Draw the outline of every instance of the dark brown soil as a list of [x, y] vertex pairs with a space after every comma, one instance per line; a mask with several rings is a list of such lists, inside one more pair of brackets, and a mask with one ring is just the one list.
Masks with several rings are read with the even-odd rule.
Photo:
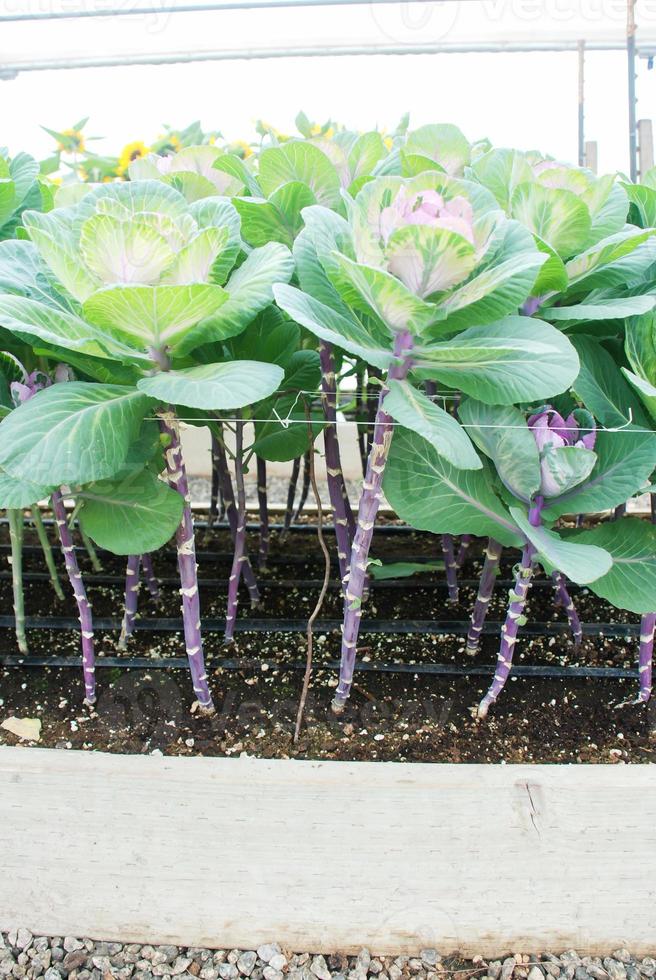
[[[81, 670], [64, 667], [5, 668], [0, 670], [0, 721], [12, 715], [42, 719], [41, 745], [121, 752], [163, 752], [167, 754], [237, 755], [243, 752], [264, 757], [443, 762], [652, 762], [656, 757], [656, 707], [614, 706], [635, 696], [635, 679], [513, 678], [485, 724], [472, 719], [471, 710], [486, 690], [490, 675], [452, 677], [360, 671], [344, 716], [336, 719], [329, 707], [336, 679], [335, 669], [324, 666], [339, 657], [339, 631], [316, 637], [315, 666], [306, 719], [298, 746], [291, 741], [305, 658], [305, 636], [297, 633], [241, 632], [232, 648], [223, 646], [221, 631], [205, 631], [206, 654], [217, 713], [211, 720], [189, 713], [192, 695], [187, 671], [178, 667], [135, 671], [116, 666], [98, 670], [99, 701], [94, 712], [82, 707]], [[241, 617], [305, 619], [315, 604], [322, 572], [314, 535], [293, 534], [281, 549], [273, 543], [271, 569], [262, 579], [263, 607], [251, 614], [246, 593], [241, 596]], [[481, 553], [475, 548], [463, 571], [460, 603], [449, 605], [440, 573], [375, 588], [364, 615], [367, 619], [465, 621], [471, 612]], [[491, 665], [496, 658], [496, 637], [486, 637], [476, 661], [466, 657], [462, 635], [365, 634], [361, 636], [360, 656], [369, 663]], [[515, 664], [634, 667], [638, 639], [589, 637], [575, 653], [568, 636], [525, 638], [516, 646]], [[199, 534], [206, 553], [200, 557], [201, 597], [204, 616], [219, 621], [223, 615], [230, 544], [224, 531]], [[96, 617], [121, 618], [123, 560], [103, 556], [104, 573], [86, 576]], [[176, 618], [179, 604], [173, 552], [157, 555], [156, 569], [163, 582], [161, 599], [155, 604], [142, 585], [140, 604], [144, 621], [154, 615]], [[436, 539], [427, 535], [377, 536], [375, 554], [387, 561], [440, 557]], [[126, 657], [183, 658], [185, 653], [179, 633], [140, 630], [131, 641]], [[73, 630], [28, 630], [31, 655], [79, 657], [78, 637]], [[73, 604], [56, 602], [46, 579], [26, 583], [27, 616], [76, 616]], [[637, 623], [638, 616], [621, 614], [583, 590], [576, 590], [576, 603], [584, 622]], [[533, 589], [528, 622], [563, 623], [562, 612], [553, 609], [550, 586]], [[98, 632], [97, 657], [118, 657], [115, 632]], [[336, 581], [321, 612], [321, 619], [340, 619], [341, 601]], [[505, 586], [498, 587], [488, 620], [498, 622], [504, 613]], [[0, 629], [0, 654], [17, 654], [12, 630]], [[1, 610], [11, 610], [11, 583], [6, 575], [0, 581]], [[28, 550], [25, 569], [43, 571], [39, 555]], [[250, 663], [230, 670], [220, 665], [226, 657]], [[14, 744], [18, 739], [0, 728], [0, 743]], [[509, 554], [501, 578], [507, 580], [515, 556]], [[293, 585], [301, 578], [313, 583], [300, 590]]]

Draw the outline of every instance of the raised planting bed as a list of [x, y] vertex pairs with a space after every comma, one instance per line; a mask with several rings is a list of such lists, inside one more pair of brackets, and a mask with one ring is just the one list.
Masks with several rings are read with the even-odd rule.
[[[276, 940], [301, 950], [417, 951], [423, 947], [492, 955], [538, 947], [647, 951], [654, 941], [654, 777], [653, 758], [652, 660], [656, 619], [656, 292], [656, 179], [630, 182], [467, 139], [454, 125], [400, 126], [391, 138], [312, 126], [301, 113], [298, 140], [264, 136], [255, 154], [238, 156], [199, 131], [106, 176], [54, 190], [29, 156], [0, 157], [0, 505], [5, 514], [0, 549], [11, 565], [0, 574], [0, 764], [0, 927], [225, 948]], [[184, 423], [210, 430], [209, 513], [195, 528], [181, 433]], [[291, 463], [284, 515], [272, 516], [278, 466]], [[310, 499], [318, 528], [289, 529]], [[626, 514], [647, 493], [652, 522]], [[324, 446], [324, 514], [314, 461]], [[637, 980], [615, 967], [610, 980]], [[617, 765], [549, 766], [552, 761]]]
[[656, 925], [653, 854], [656, 847], [656, 772], [650, 767], [464, 766], [165, 758], [3, 748], [0, 752], [0, 844], [4, 868], [0, 881], [0, 931], [21, 924], [39, 934], [102, 936], [111, 940], [247, 949], [274, 939], [290, 949], [355, 952], [363, 943], [376, 953], [413, 953], [425, 947], [493, 957], [511, 951], [569, 948], [592, 954], [627, 945], [636, 956], [652, 950]]

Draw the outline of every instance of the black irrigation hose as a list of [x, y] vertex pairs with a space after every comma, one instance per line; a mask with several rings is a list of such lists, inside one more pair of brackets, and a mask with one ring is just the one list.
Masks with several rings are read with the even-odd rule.
[[[470, 620], [362, 620], [361, 633], [379, 634], [448, 635], [466, 635], [470, 625]], [[275, 633], [304, 633], [307, 626], [307, 619], [245, 618], [237, 620], [235, 628], [236, 632]], [[589, 636], [625, 638], [639, 636], [640, 624], [609, 624], [583, 623], [582, 628], [583, 634]], [[26, 617], [26, 629], [79, 630], [79, 621], [72, 617]], [[136, 621], [135, 630], [151, 633], [182, 631], [182, 622], [179, 618], [155, 617]], [[522, 628], [522, 635], [530, 637], [543, 636], [558, 636], [569, 633], [569, 623], [529, 623]], [[99, 617], [94, 620], [94, 627], [99, 631], [120, 630], [122, 623], [121, 618]], [[317, 620], [314, 625], [317, 633], [338, 632], [343, 620], [326, 620]], [[225, 619], [208, 618], [203, 621], [203, 630], [207, 633], [224, 633]], [[483, 635], [497, 635], [502, 625], [500, 621], [487, 621], [483, 627]], [[14, 616], [0, 616], [0, 628], [14, 629]]]
[[[369, 588], [390, 590], [447, 589], [447, 582], [443, 579], [429, 578], [419, 579], [409, 578], [372, 580]], [[258, 582], [261, 592], [269, 589], [298, 590], [302, 591], [321, 588], [323, 580], [307, 579], [271, 579], [263, 576]], [[102, 585], [110, 585], [125, 586], [125, 575], [115, 575], [100, 573], [90, 573], [85, 579], [87, 586]], [[226, 588], [226, 578], [207, 578], [199, 577], [199, 586], [209, 588]], [[23, 578], [25, 582], [51, 581], [49, 574], [44, 572], [24, 571]], [[553, 591], [554, 585], [551, 579], [535, 579], [532, 584], [532, 590], [537, 588]], [[158, 576], [158, 582], [163, 585], [179, 588], [179, 581], [178, 577]], [[478, 579], [459, 579], [458, 585], [462, 588], [478, 589]], [[513, 587], [512, 579], [498, 579], [495, 586], [501, 590]], [[583, 587], [568, 582], [568, 591], [572, 594], [580, 592]], [[11, 580], [11, 572], [0, 571], [0, 580]], [[341, 588], [341, 583], [336, 579], [330, 582], [330, 587], [335, 590]]]
[[[433, 533], [416, 529], [404, 524], [381, 524], [376, 526], [376, 533], [389, 534], [412, 534], [423, 537], [430, 537]], [[229, 531], [229, 526], [225, 521], [209, 524], [207, 520], [198, 520], [194, 519], [194, 530]], [[289, 533], [311, 533], [316, 534], [317, 525], [309, 521], [308, 523], [294, 523], [287, 529]], [[246, 523], [246, 531], [259, 532], [259, 523], [250, 522]], [[285, 528], [283, 523], [274, 523], [269, 525], [271, 531], [281, 531]], [[54, 526], [54, 521], [50, 518], [44, 518], [42, 523], [46, 526]], [[26, 529], [32, 529], [33, 525], [30, 519], [26, 517], [25, 521]], [[0, 526], [8, 524], [7, 518], [0, 518]], [[333, 528], [332, 521], [328, 521], [325, 526]]]
[[[362, 624], [362, 634], [466, 635], [470, 621], [429, 620], [365, 620]], [[357, 669], [361, 672], [464, 677], [473, 676], [488, 676], [494, 672], [496, 665], [415, 664], [358, 662]], [[513, 676], [558, 679], [636, 679], [637, 669], [575, 666], [563, 667], [518, 665], [513, 667]], [[105, 668], [150, 669], [187, 668], [187, 658], [98, 657], [96, 666]], [[244, 618], [236, 622], [236, 632], [304, 633], [306, 619], [258, 619]], [[0, 665], [6, 667], [79, 667], [79, 658], [72, 656], [22, 656], [14, 654], [0, 654]], [[639, 635], [640, 624], [583, 624], [583, 634], [590, 636], [627, 638]], [[63, 617], [27, 617], [27, 629], [76, 630], [80, 627], [76, 619]], [[418, 581], [411, 577], [407, 579], [373, 581], [375, 589], [443, 588], [447, 584], [441, 579]], [[182, 631], [181, 619], [158, 617], [138, 620], [135, 628], [148, 633]], [[522, 635], [529, 637], [565, 635], [570, 628], [566, 623], [530, 623], [522, 628]], [[214, 660], [208, 656], [208, 667], [227, 670], [260, 669], [262, 661], [251, 658]], [[320, 584], [312, 580], [263, 580], [262, 585], [269, 588], [310, 590]], [[427, 535], [405, 525], [383, 525], [377, 526], [376, 533], [386, 535]], [[310, 563], [310, 557], [284, 555], [272, 556], [272, 563], [296, 565]], [[121, 629], [120, 618], [96, 618], [94, 626], [100, 631]], [[123, 584], [123, 576], [93, 574], [89, 582], [99, 584]], [[342, 620], [321, 620], [314, 625], [317, 632], [337, 632]], [[207, 619], [203, 623], [205, 632], [224, 632], [224, 619]], [[198, 558], [213, 561], [231, 558], [228, 553], [201, 551]], [[317, 533], [315, 524], [292, 524], [290, 531], [294, 533]], [[198, 530], [229, 530], [225, 521], [208, 528], [208, 521], [195, 521]], [[497, 635], [502, 624], [488, 620], [483, 629], [483, 635]], [[277, 665], [281, 670], [305, 671], [304, 661]], [[25, 581], [45, 581], [49, 577], [46, 573], [26, 572]], [[204, 587], [222, 587], [223, 579], [207, 578], [199, 582]], [[0, 616], [0, 628], [14, 629], [14, 616]], [[318, 665], [319, 669], [337, 670], [340, 662], [331, 660]], [[550, 580], [537, 580], [535, 586], [551, 590], [553, 586]], [[477, 588], [478, 579], [460, 580], [462, 586]], [[512, 581], [499, 579], [496, 584], [497, 589], [510, 588]], [[26, 545], [25, 553], [42, 553], [39, 546]], [[410, 559], [420, 563], [434, 560], [425, 555]], [[177, 579], [163, 577], [162, 584], [178, 585]], [[257, 532], [259, 525], [251, 522], [246, 529]], [[271, 530], [282, 530], [283, 524], [273, 524]], [[9, 573], [0, 572], [0, 579], [9, 579]], [[164, 552], [164, 557], [175, 557], [175, 552]], [[0, 543], [0, 552], [8, 550], [8, 546]], [[46, 518], [45, 525], [54, 523]]]
[[[267, 564], [307, 564], [312, 562], [312, 556], [297, 555], [282, 552], [270, 555], [267, 560]], [[232, 552], [224, 551], [211, 551], [199, 548], [197, 552], [197, 561], [216, 561], [223, 560], [232, 561], [233, 556]], [[404, 561], [412, 561], [420, 564], [435, 561], [432, 556], [404, 556]], [[23, 548], [23, 554], [35, 554], [42, 555], [42, 550], [40, 545], [25, 544]], [[176, 552], [172, 549], [162, 549], [157, 553], [160, 558], [169, 558], [176, 560]], [[96, 548], [98, 555], [114, 558], [119, 557], [102, 548]], [[10, 551], [10, 545], [6, 543], [0, 543], [0, 553], [6, 553]], [[75, 545], [75, 550], [81, 554], [86, 556], [86, 549], [81, 545]], [[337, 564], [337, 556], [331, 556], [332, 563]], [[316, 535], [316, 525], [312, 529]]]
[[[417, 664], [376, 663], [358, 661], [355, 669], [360, 672], [464, 677], [475, 676], [488, 676], [494, 673], [497, 664], [460, 665], [431, 663]], [[563, 667], [519, 665], [513, 667], [513, 676], [555, 679], [636, 679], [637, 669], [606, 667]], [[95, 666], [104, 668], [153, 669], [188, 668], [187, 658], [98, 657]], [[0, 653], [0, 667], [61, 667], [79, 669], [79, 657], [59, 657], [4, 655]], [[207, 668], [232, 671], [261, 669], [262, 661], [253, 658], [227, 659], [215, 661], [207, 657]], [[307, 666], [304, 662], [268, 664], [283, 671], [304, 671]], [[316, 665], [317, 670], [338, 670], [339, 661], [330, 660]]]

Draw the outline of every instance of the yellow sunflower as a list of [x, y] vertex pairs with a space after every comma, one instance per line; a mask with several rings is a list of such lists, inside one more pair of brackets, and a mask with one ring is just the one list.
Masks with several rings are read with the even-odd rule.
[[242, 159], [246, 159], [252, 155], [253, 151], [250, 145], [246, 142], [242, 140], [235, 140], [229, 145], [228, 150], [238, 156]]
[[125, 145], [120, 155], [118, 165], [116, 171], [118, 175], [124, 175], [127, 171], [130, 164], [134, 161], [141, 158], [149, 153], [150, 149], [146, 144], [141, 141], [134, 141]]
[[270, 124], [263, 120], [257, 120], [255, 126], [256, 132], [263, 136], [269, 135], [281, 142], [285, 141], [290, 138], [285, 134], [282, 133]]
[[67, 129], [60, 133], [61, 138], [57, 145], [58, 149], [63, 152], [75, 153], [80, 152], [84, 152], [85, 148], [85, 142], [83, 133], [79, 130], [75, 129]]
[[172, 153], [176, 153], [182, 148], [182, 144], [178, 135], [174, 133], [163, 133], [158, 136], [153, 146], [152, 150], [160, 155]]
[[332, 125], [325, 127], [318, 124], [313, 124], [310, 131], [311, 137], [321, 137], [327, 139], [331, 139], [335, 134], [335, 130]]

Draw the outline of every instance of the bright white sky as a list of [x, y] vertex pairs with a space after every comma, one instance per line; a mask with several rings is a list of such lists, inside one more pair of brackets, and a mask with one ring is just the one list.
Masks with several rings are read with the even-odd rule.
[[[180, 128], [198, 117], [206, 129], [220, 129], [227, 138], [252, 138], [258, 116], [289, 132], [299, 108], [317, 122], [332, 117], [355, 129], [391, 127], [409, 109], [413, 127], [432, 121], [456, 122], [470, 139], [487, 136], [496, 144], [535, 148], [574, 162], [577, 148], [577, 55], [567, 53], [408, 55], [400, 56], [297, 58], [20, 73], [13, 81], [0, 81], [0, 142], [42, 156], [51, 151], [52, 141], [38, 128], [41, 123], [55, 129], [67, 128], [84, 115], [92, 116], [85, 132], [106, 137], [93, 147], [115, 153], [130, 139], [155, 139], [163, 122]], [[623, 0], [460, 0], [455, 2], [372, 7], [156, 15], [147, 10], [160, 0], [84, 0], [92, 8], [140, 5], [144, 15], [42, 24], [0, 24], [0, 67], [38, 61], [134, 53], [355, 44], [389, 44], [575, 40], [621, 40], [626, 20]], [[627, 168], [626, 58], [623, 52], [590, 52], [586, 56], [586, 138], [598, 140], [601, 171]], [[638, 117], [656, 118], [656, 74], [638, 60]], [[0, 0], [0, 14], [81, 6], [83, 0]], [[656, 40], [656, 0], [638, 0], [638, 43]]]

